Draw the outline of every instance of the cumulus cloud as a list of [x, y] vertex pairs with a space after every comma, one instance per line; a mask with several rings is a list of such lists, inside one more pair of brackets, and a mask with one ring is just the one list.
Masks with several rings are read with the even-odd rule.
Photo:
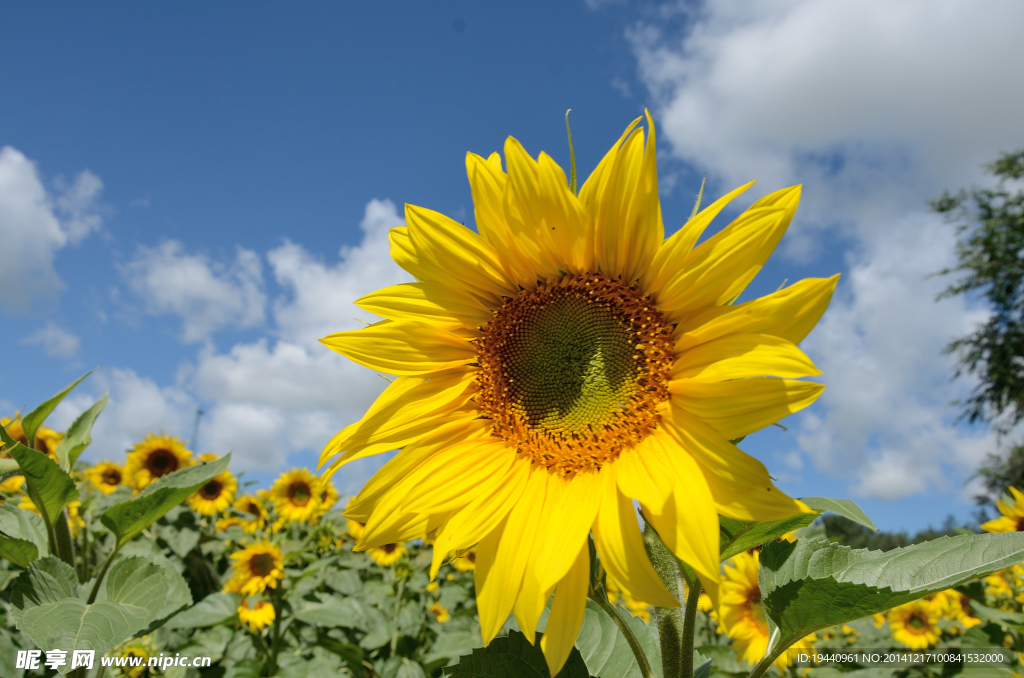
[[58, 181], [55, 193], [47, 191], [35, 164], [17, 149], [6, 146], [0, 149], [0, 269], [0, 287], [4, 292], [0, 299], [0, 304], [7, 312], [28, 313], [39, 300], [56, 297], [64, 288], [64, 284], [54, 268], [53, 263], [56, 251], [67, 245], [77, 243], [90, 232], [99, 229], [102, 223], [96, 204], [103, 186], [99, 178], [87, 171], [80, 173], [70, 186]]
[[54, 357], [71, 358], [77, 353], [79, 345], [79, 337], [50, 321], [41, 328], [22, 339], [21, 344], [41, 346], [46, 353]]
[[205, 341], [215, 331], [229, 327], [247, 328], [261, 325], [265, 319], [266, 296], [263, 290], [262, 266], [259, 256], [253, 251], [239, 248], [235, 260], [229, 263], [216, 262], [206, 255], [185, 253], [183, 243], [169, 240], [154, 248], [141, 247], [132, 260], [121, 266], [121, 271], [133, 291], [141, 297], [149, 313], [178, 315], [182, 321], [182, 339], [187, 342]]
[[847, 246], [846, 271], [830, 310], [804, 346], [825, 371], [828, 386], [819, 406], [800, 417], [799, 446], [819, 469], [849, 474], [854, 492], [888, 498], [951, 488], [950, 474], [965, 475], [996, 442], [989, 436], [954, 426], [950, 404], [969, 384], [948, 382], [953, 362], [940, 351], [951, 338], [964, 334], [985, 315], [960, 300], [933, 301], [946, 282], [926, 276], [953, 262], [954, 232], [924, 206], [941, 191], [978, 181], [982, 163], [1020, 144], [1019, 122], [1024, 112], [1024, 89], [1013, 87], [1024, 48], [1013, 32], [1024, 19], [1024, 5], [996, 1], [981, 7], [952, 2], [794, 2], [780, 3], [708, 3], [688, 16], [685, 28], [670, 33], [665, 22], [640, 24], [629, 31], [641, 74], [655, 102], [660, 133], [675, 157], [708, 174], [721, 191], [758, 176], [760, 192], [804, 182], [804, 200], [782, 253], [803, 262], [825, 259], [823, 232]]

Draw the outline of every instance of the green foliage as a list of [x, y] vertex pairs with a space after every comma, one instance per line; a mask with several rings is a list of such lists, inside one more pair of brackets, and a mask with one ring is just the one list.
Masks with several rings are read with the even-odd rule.
[[1024, 488], [1024, 444], [1018, 443], [1013, 445], [1003, 454], [988, 454], [985, 461], [978, 469], [975, 476], [981, 478], [984, 492], [974, 496], [975, 503], [983, 507], [995, 507], [997, 500], [1009, 492], [1009, 487]]
[[878, 529], [871, 520], [856, 503], [847, 499], [836, 499], [825, 497], [808, 497], [800, 500], [810, 508], [820, 512], [830, 512], [854, 522], [873, 531]]
[[22, 429], [26, 438], [29, 447], [33, 447], [35, 444], [36, 433], [45, 420], [49, 415], [64, 398], [71, 391], [87, 377], [91, 374], [92, 370], [76, 380], [57, 394], [39, 405], [26, 415], [22, 416]]
[[[622, 634], [612, 619], [593, 601], [588, 600], [583, 624], [576, 642], [576, 646], [590, 675], [606, 678], [640, 678], [641, 674], [638, 663]], [[661, 661], [659, 641], [655, 629], [636, 617], [623, 610], [616, 610], [620, 617], [628, 624], [640, 643], [656, 676], [661, 676]]]
[[770, 627], [779, 629], [778, 647], [787, 647], [815, 630], [865, 617], [927, 595], [953, 587], [1017, 563], [1024, 558], [1024, 534], [1010, 533], [948, 537], [884, 553], [852, 549], [820, 540], [800, 540], [793, 544], [776, 542], [766, 545], [761, 554], [760, 590]]
[[1024, 189], [1011, 190], [1006, 184], [1024, 178], [1024, 150], [1005, 154], [986, 166], [986, 171], [998, 179], [996, 188], [975, 188], [952, 194], [947, 191], [931, 203], [932, 209], [958, 223], [957, 266], [941, 270], [939, 274], [964, 274], [940, 294], [940, 298], [980, 292], [993, 312], [991, 317], [977, 330], [950, 343], [945, 351], [957, 354], [959, 363], [956, 376], [966, 373], [977, 377], [980, 381], [968, 398], [960, 403], [963, 407], [962, 415], [969, 421], [994, 422], [998, 430], [1006, 432], [1024, 417], [1024, 363], [1020, 360], [1024, 343], [1024, 197]]
[[97, 417], [107, 404], [109, 394], [105, 394], [99, 400], [78, 416], [68, 429], [63, 439], [57, 447], [55, 453], [63, 470], [69, 472], [81, 454], [91, 443], [91, 429]]
[[[537, 636], [536, 645], [531, 645], [523, 634], [512, 629], [507, 637], [494, 639], [487, 648], [474, 649], [471, 655], [462, 657], [456, 666], [444, 667], [445, 675], [455, 678], [548, 678], [550, 674], [539, 646], [541, 634]], [[578, 650], [574, 649], [556, 678], [589, 678], [590, 674]]]
[[738, 554], [776, 539], [789, 532], [808, 526], [817, 519], [818, 514], [801, 514], [779, 521], [765, 522], [744, 522], [719, 515], [721, 560], [723, 562]]

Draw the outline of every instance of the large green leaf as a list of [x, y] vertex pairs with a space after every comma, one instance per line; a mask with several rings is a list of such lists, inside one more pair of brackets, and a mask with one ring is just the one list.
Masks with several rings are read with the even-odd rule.
[[181, 608], [192, 603], [191, 594], [182, 576], [168, 564], [154, 561], [142, 557], [120, 558], [114, 563], [106, 575], [105, 586], [105, 595], [98, 596], [97, 600], [111, 600], [125, 604], [136, 605], [141, 604], [141, 596], [145, 597], [147, 604], [153, 601], [154, 591], [160, 590], [162, 603], [155, 608], [148, 621], [150, 622], [167, 617]]
[[73, 479], [45, 454], [16, 443], [7, 450], [18, 463], [24, 473], [26, 490], [30, 498], [39, 510], [46, 524], [50, 529], [54, 525], [60, 513], [67, 504], [79, 499], [79, 493]]
[[886, 552], [858, 550], [820, 540], [801, 539], [795, 543], [775, 542], [767, 544], [761, 552], [760, 587], [764, 606], [774, 638], [773, 647], [786, 647], [815, 630], [861, 618], [1000, 570], [1024, 559], [1024, 533], [1005, 533], [946, 537]]
[[30, 541], [7, 535], [0, 531], [0, 557], [5, 559], [21, 567], [26, 567], [39, 556], [39, 551], [35, 544]]
[[[604, 678], [641, 678], [639, 665], [625, 638], [613, 620], [593, 600], [587, 600], [583, 623], [575, 644], [590, 674]], [[662, 674], [660, 646], [655, 629], [620, 608], [616, 608], [616, 612], [629, 626], [640, 643], [655, 676], [660, 678]]]
[[875, 531], [878, 529], [862, 509], [851, 500], [843, 499], [836, 499], [825, 497], [810, 497], [801, 499], [808, 507], [820, 512], [828, 511], [841, 516]]
[[233, 593], [216, 593], [208, 596], [191, 607], [179, 613], [170, 619], [165, 626], [169, 628], [199, 628], [212, 626], [233, 618], [236, 614], [242, 597]]
[[326, 628], [342, 627], [367, 630], [367, 607], [355, 598], [334, 596], [323, 596], [319, 602], [295, 601], [293, 613], [294, 617], [306, 623], [320, 625]]
[[7, 504], [1, 504], [0, 509], [0, 531], [12, 537], [29, 541], [35, 545], [40, 555], [49, 555], [48, 546], [48, 538], [45, 525], [41, 517], [36, 513]]
[[21, 421], [24, 434], [30, 445], [34, 446], [36, 433], [45, 420], [53, 410], [64, 398], [73, 389], [82, 381], [92, 373], [92, 369], [90, 371], [78, 379], [54, 396], [38, 406], [29, 413], [23, 416]]
[[69, 472], [80, 455], [91, 442], [91, 429], [96, 419], [107, 403], [109, 394], [105, 393], [102, 398], [77, 417], [67, 431], [64, 437], [55, 450], [61, 468]]
[[[514, 630], [510, 630], [508, 636], [496, 638], [485, 648], [474, 649], [471, 655], [461, 657], [457, 665], [444, 667], [444, 674], [456, 678], [548, 678], [550, 675], [539, 645], [541, 634], [538, 634], [536, 644], [531, 645], [523, 634]], [[589, 678], [588, 670], [578, 650], [574, 648], [561, 671], [556, 678]]]
[[808, 526], [817, 518], [819, 514], [798, 514], [782, 520], [767, 522], [744, 522], [719, 515], [720, 533], [720, 560], [724, 562], [737, 554], [776, 539], [791, 531]]
[[184, 468], [164, 476], [144, 489], [139, 495], [132, 499], [108, 508], [100, 517], [102, 523], [116, 535], [118, 547], [129, 541], [172, 508], [183, 501], [200, 487], [227, 468], [231, 455], [229, 454], [221, 459]]

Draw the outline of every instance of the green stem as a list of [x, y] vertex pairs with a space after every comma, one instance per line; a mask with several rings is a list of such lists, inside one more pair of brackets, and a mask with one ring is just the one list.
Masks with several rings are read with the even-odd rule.
[[619, 615], [617, 610], [604, 596], [598, 595], [590, 595], [591, 600], [594, 600], [614, 621], [625, 638], [633, 653], [636, 658], [643, 678], [652, 678], [652, 672], [650, 664], [638, 640], [624, 619]]
[[702, 200], [704, 190], [706, 183], [706, 173], [702, 179], [702, 183], [691, 214], [690, 219], [696, 216], [699, 212]]
[[398, 620], [403, 592], [404, 592], [404, 579], [400, 579], [397, 590], [394, 617], [394, 628], [390, 646], [392, 657], [396, 653], [399, 634]]
[[[654, 618], [658, 631], [661, 651], [663, 674], [664, 678], [680, 678], [684, 675], [681, 663], [684, 622], [681, 608], [670, 608], [654, 607]], [[645, 522], [643, 535], [645, 547], [649, 558], [656, 572], [668, 591], [679, 600], [686, 594], [682, 578], [675, 559], [661, 540], [649, 522]]]
[[272, 598], [275, 614], [273, 625], [272, 638], [273, 636], [270, 657], [270, 670], [267, 675], [275, 676], [278, 670], [277, 661], [279, 650], [281, 635], [280, 629], [281, 627], [282, 607], [281, 600], [281, 588], [275, 588]]
[[121, 547], [121, 544], [117, 544], [103, 565], [98, 575], [87, 602], [88, 606], [94, 603], [101, 585], [105, 576]]
[[789, 645], [784, 645], [780, 642], [773, 651], [762, 659], [755, 667], [747, 678], [758, 678], [767, 672], [767, 671], [776, 659], [789, 648]]
[[683, 630], [681, 653], [682, 678], [693, 678], [694, 668], [693, 664], [694, 646], [695, 626], [701, 587], [699, 583], [690, 586], [686, 600], [685, 615]]
[[71, 537], [67, 517], [66, 510], [62, 510], [57, 519], [54, 528], [54, 532], [58, 557], [73, 568], [76, 566], [74, 548]]

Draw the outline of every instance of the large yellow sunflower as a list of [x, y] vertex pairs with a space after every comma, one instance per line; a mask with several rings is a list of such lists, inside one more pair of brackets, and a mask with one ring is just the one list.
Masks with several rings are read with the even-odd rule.
[[[58, 432], [41, 425], [36, 431], [35, 448], [56, 460], [55, 450], [65, 436]], [[28, 439], [23, 430], [20, 415], [13, 418], [0, 418], [0, 426], [4, 427], [10, 437], [28, 447]], [[0, 441], [0, 450], [5, 445]]]
[[1010, 486], [1009, 490], [1014, 502], [1010, 504], [1001, 500], [997, 501], [997, 506], [1002, 516], [982, 524], [981, 528], [990, 533], [996, 533], [1024, 531], [1024, 495], [1016, 488]]
[[103, 461], [88, 469], [84, 473], [85, 478], [95, 487], [105, 494], [109, 494], [113, 492], [125, 482], [124, 473], [121, 465], [108, 461]]
[[319, 514], [321, 492], [320, 481], [305, 468], [296, 468], [281, 475], [274, 483], [270, 490], [270, 494], [276, 510], [285, 522], [301, 522], [310, 521]]
[[384, 566], [390, 566], [399, 560], [408, 553], [401, 543], [388, 543], [369, 549], [369, 555], [372, 560], [379, 565]]
[[225, 587], [226, 591], [239, 593], [245, 596], [255, 595], [263, 592], [268, 588], [276, 588], [278, 582], [284, 578], [283, 560], [280, 549], [266, 541], [255, 543], [231, 555], [233, 562], [233, 575]]
[[894, 639], [915, 650], [925, 649], [936, 644], [941, 639], [941, 630], [937, 624], [942, 612], [928, 600], [918, 599], [892, 609], [888, 612], [887, 617]]
[[357, 548], [364, 549], [437, 533], [432, 575], [452, 553], [477, 546], [476, 582], [483, 640], [490, 643], [511, 611], [530, 640], [549, 596], [555, 595], [542, 647], [553, 675], [568, 656], [583, 618], [589, 573], [588, 533], [592, 533], [603, 566], [631, 596], [657, 606], [678, 606], [646, 557], [632, 502], [635, 498], [670, 549], [693, 568], [715, 602], [719, 583], [718, 513], [745, 521], [782, 519], [808, 509], [776, 488], [763, 465], [730, 443], [814, 402], [824, 386], [796, 379], [821, 373], [797, 346], [826, 309], [837, 278], [804, 280], [762, 298], [732, 305], [769, 257], [794, 215], [801, 188], [790, 187], [762, 198], [719, 233], [696, 245], [710, 221], [750, 183], [709, 205], [666, 241], [659, 204], [654, 129], [648, 116], [649, 135], [632, 123], [576, 195], [557, 164], [545, 153], [535, 161], [514, 138], [505, 142], [505, 173], [500, 156], [466, 156], [477, 231], [431, 210], [406, 205], [406, 226], [391, 229], [391, 256], [419, 281], [393, 286], [360, 298], [357, 305], [386, 319], [368, 327], [325, 337], [324, 344], [372, 370], [398, 376], [361, 419], [334, 436], [321, 455], [328, 475], [352, 460], [403, 447], [367, 484], [345, 515], [367, 525]]
[[[717, 613], [718, 631], [733, 639], [733, 645], [739, 658], [755, 666], [767, 653], [770, 632], [761, 602], [761, 593], [758, 580], [759, 552], [741, 553], [733, 557], [724, 569], [725, 579], [722, 583], [720, 605]], [[799, 641], [773, 662], [781, 672], [791, 663], [796, 653], [813, 650], [814, 633]]]
[[141, 490], [164, 475], [195, 464], [192, 452], [185, 447], [184, 442], [175, 437], [163, 434], [157, 435], [150, 433], [143, 440], [136, 444], [128, 454], [124, 470], [128, 483], [137, 490]]
[[258, 632], [274, 621], [276, 614], [272, 603], [265, 600], [261, 600], [257, 602], [250, 608], [248, 600], [243, 599], [238, 608], [238, 612], [240, 621], [248, 626], [251, 631]]
[[237, 480], [230, 471], [225, 470], [205, 484], [188, 498], [188, 504], [200, 514], [211, 516], [228, 508], [231, 504], [237, 490]]

